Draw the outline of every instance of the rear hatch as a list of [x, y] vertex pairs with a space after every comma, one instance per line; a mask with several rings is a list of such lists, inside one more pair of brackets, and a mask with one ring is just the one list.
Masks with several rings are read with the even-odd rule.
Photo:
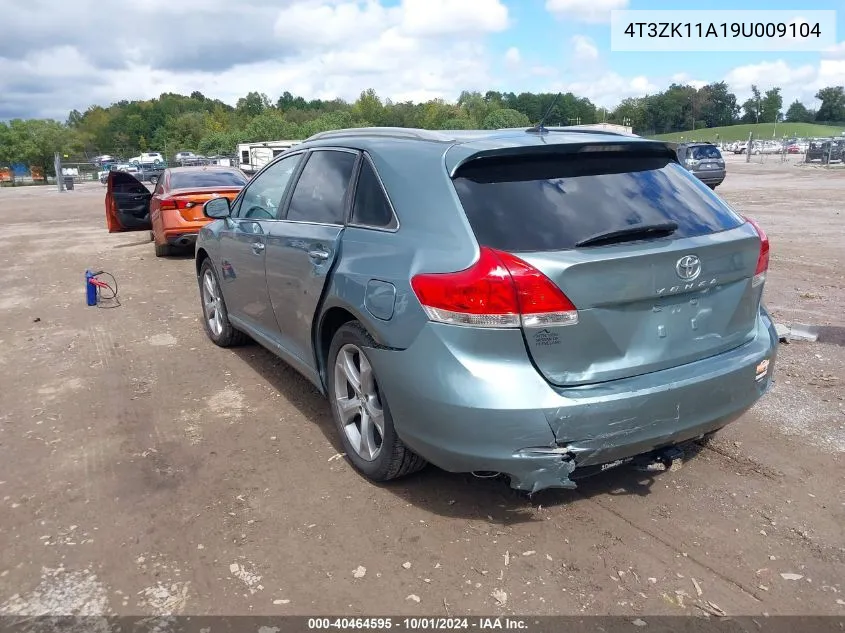
[[707, 172], [717, 170], [722, 170], [726, 167], [724, 161], [719, 149], [714, 146], [703, 145], [705, 146], [692, 146], [688, 152], [687, 164], [693, 171], [700, 172]]
[[593, 144], [555, 154], [543, 148], [542, 154], [494, 155], [485, 151], [483, 158], [462, 163], [453, 174], [454, 185], [479, 245], [515, 255], [547, 276], [578, 309], [577, 322], [523, 328], [525, 343], [534, 365], [550, 383], [562, 386], [581, 385], [640, 375], [706, 358], [742, 345], [753, 338], [762, 290], [762, 279], [756, 274], [762, 241], [756, 230], [679, 164], [670, 148], [657, 144], [616, 144], [611, 147]]

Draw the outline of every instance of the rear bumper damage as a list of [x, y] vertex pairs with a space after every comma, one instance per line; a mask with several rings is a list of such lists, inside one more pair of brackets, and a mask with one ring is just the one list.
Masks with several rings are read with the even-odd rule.
[[410, 448], [436, 466], [451, 472], [499, 473], [507, 475], [513, 488], [531, 493], [550, 488], [574, 489], [578, 479], [627, 463], [645, 465], [671, 462], [674, 447], [714, 432], [740, 417], [771, 387], [778, 342], [774, 326], [765, 310], [760, 311], [755, 339], [741, 347], [708, 359], [665, 370], [590, 386], [564, 389], [550, 386], [528, 360], [520, 331], [474, 332], [471, 338], [458, 326], [428, 324], [411, 347], [405, 350], [375, 349], [368, 350], [395, 423], [397, 434]]

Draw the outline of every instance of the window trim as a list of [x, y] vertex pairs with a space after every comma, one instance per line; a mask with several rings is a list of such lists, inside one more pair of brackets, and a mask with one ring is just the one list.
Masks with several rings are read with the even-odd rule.
[[[249, 179], [247, 183], [232, 202], [230, 207], [234, 209], [237, 205], [237, 211], [239, 212], [244, 198], [248, 189], [252, 186], [260, 175], [277, 163], [299, 154], [304, 154], [308, 150], [298, 149], [295, 151], [282, 154], [270, 161]], [[280, 216], [286, 214], [286, 204], [291, 190], [287, 191], [280, 202], [279, 209]], [[291, 176], [291, 182], [297, 182], [304, 163], [301, 158], [299, 163]], [[282, 221], [283, 217], [273, 218], [257, 220], [252, 219], [251, 221], [272, 222]], [[230, 219], [234, 221], [238, 221], [247, 219], [236, 215], [231, 215]]]
[[[351, 199], [349, 214], [347, 218], [347, 226], [350, 227], [383, 232], [388, 233], [394, 233], [398, 231], [401, 226], [401, 224], [392, 201], [389, 196], [385, 185], [371, 157], [368, 152], [364, 151], [355, 174], [355, 179]], [[388, 204], [391, 213], [392, 221], [386, 226], [382, 226], [353, 222], [354, 206], [361, 174], [365, 161], [369, 164], [375, 176], [384, 197]]]
[[[352, 200], [352, 193], [357, 183], [356, 174], [358, 173], [362, 152], [352, 148], [328, 146], [305, 149], [308, 155], [295, 175], [295, 181], [284, 201], [283, 214], [279, 221], [301, 224], [337, 227], [346, 227], [351, 214]], [[322, 151], [329, 151], [349, 153], [355, 155], [356, 159], [350, 177], [350, 185], [347, 189], [344, 196], [342, 217], [340, 223], [317, 222], [305, 220], [292, 220], [288, 218], [290, 204], [294, 193], [304, 171], [313, 154]]]

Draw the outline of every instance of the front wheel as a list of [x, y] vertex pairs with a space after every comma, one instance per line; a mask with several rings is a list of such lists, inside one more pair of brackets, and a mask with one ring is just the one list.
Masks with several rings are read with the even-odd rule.
[[374, 369], [367, 356], [367, 349], [378, 348], [377, 344], [359, 322], [351, 321], [340, 328], [333, 338], [329, 353], [327, 372], [328, 376], [328, 388], [333, 418], [339, 431], [344, 451], [355, 468], [365, 476], [374, 481], [381, 482], [407, 475], [420, 470], [426, 465], [425, 461], [405, 446], [396, 433], [390, 411], [381, 389]]
[[218, 281], [217, 277], [210, 259], [206, 259], [201, 266], [199, 278], [203, 317], [203, 324], [207, 335], [215, 344], [221, 347], [229, 347], [242, 344], [247, 340], [247, 336], [233, 327], [229, 320], [227, 308]]
[[152, 176], [148, 179], [151, 184], [155, 186], [157, 184], [158, 180], [158, 176]]

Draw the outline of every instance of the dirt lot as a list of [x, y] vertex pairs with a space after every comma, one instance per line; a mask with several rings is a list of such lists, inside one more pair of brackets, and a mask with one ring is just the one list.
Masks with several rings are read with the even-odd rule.
[[[681, 614], [720, 609], [729, 614], [845, 614], [845, 387], [845, 172], [729, 157], [729, 178], [718, 191], [739, 210], [757, 218], [770, 233], [773, 252], [765, 299], [779, 322], [824, 325], [819, 342], [781, 345], [774, 392], [680, 469], [650, 477], [623, 468], [584, 482], [578, 492], [546, 491], [528, 501], [511, 494], [505, 483], [429, 470], [383, 488], [364, 481], [338, 454], [327, 405], [305, 381], [259, 346], [227, 351], [213, 346], [202, 332], [192, 258], [156, 259], [145, 234], [108, 235], [104, 229], [103, 187], [96, 182], [59, 195], [53, 187], [0, 189], [0, 373], [0, 613], [229, 614], [552, 614]], [[122, 305], [111, 310], [85, 307], [83, 280], [85, 268], [103, 268], [117, 277]]]

